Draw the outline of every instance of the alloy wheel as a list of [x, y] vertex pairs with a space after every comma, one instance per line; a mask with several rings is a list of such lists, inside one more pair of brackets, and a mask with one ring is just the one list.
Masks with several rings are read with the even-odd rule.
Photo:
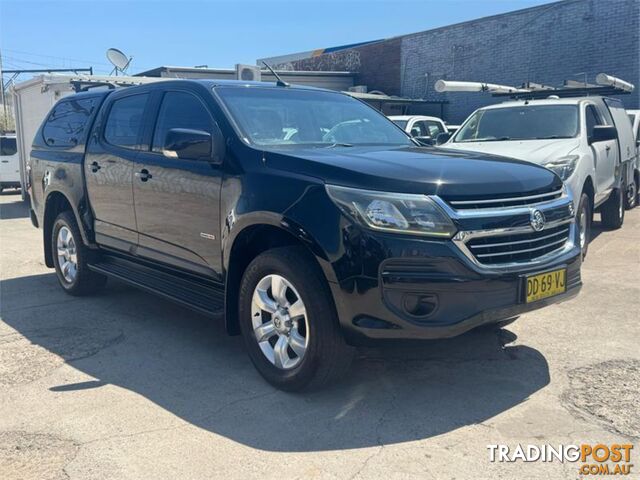
[[292, 284], [281, 275], [271, 274], [262, 278], [255, 287], [252, 298], [251, 309], [253, 331], [259, 347], [266, 358], [277, 368], [285, 370], [291, 369], [300, 364], [308, 348], [310, 337], [306, 308], [300, 296]]
[[75, 281], [77, 274], [77, 250], [75, 241], [71, 232], [68, 227], [62, 226], [58, 232], [56, 242], [58, 263], [62, 276], [67, 283], [72, 283]]
[[586, 206], [583, 206], [580, 211], [579, 220], [579, 234], [580, 248], [584, 251], [587, 241], [587, 221], [588, 223], [587, 215], [587, 211]]

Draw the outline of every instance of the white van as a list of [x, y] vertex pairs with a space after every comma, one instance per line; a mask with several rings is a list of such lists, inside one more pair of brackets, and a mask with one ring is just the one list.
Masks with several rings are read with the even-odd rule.
[[17, 151], [16, 136], [15, 134], [0, 134], [0, 192], [8, 188], [20, 188], [20, 167], [19, 156]]

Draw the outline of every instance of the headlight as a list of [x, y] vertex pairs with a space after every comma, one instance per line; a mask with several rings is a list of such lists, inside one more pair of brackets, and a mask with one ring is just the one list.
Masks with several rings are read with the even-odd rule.
[[439, 206], [426, 195], [379, 192], [327, 185], [326, 190], [331, 199], [348, 215], [366, 226], [376, 230], [383, 231], [449, 238], [455, 234], [456, 230], [451, 220]]
[[564, 181], [568, 179], [573, 173], [577, 165], [579, 159], [579, 155], [569, 155], [557, 159], [553, 159], [543, 164], [547, 168], [551, 170], [555, 173]]

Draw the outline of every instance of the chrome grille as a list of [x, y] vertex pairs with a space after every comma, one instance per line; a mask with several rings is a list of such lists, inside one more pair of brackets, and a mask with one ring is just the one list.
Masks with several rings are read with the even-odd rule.
[[478, 263], [494, 266], [517, 262], [530, 262], [555, 251], [563, 248], [570, 238], [570, 222], [537, 232], [533, 231], [500, 235], [482, 236], [468, 239], [465, 244]]
[[448, 202], [454, 209], [459, 210], [496, 209], [510, 207], [530, 206], [539, 204], [544, 202], [551, 201], [561, 198], [564, 190], [560, 189], [555, 191], [541, 194], [503, 198], [482, 199], [468, 200], [449, 200]]

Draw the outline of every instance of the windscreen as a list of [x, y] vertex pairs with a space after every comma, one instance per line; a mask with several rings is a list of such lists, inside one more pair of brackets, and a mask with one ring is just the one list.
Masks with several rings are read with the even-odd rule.
[[242, 134], [250, 143], [260, 146], [337, 146], [376, 145], [413, 145], [410, 139], [388, 119], [372, 108], [346, 95], [337, 93], [289, 88], [260, 88], [217, 87], [215, 90], [230, 113]]
[[548, 139], [571, 138], [577, 135], [579, 123], [578, 118], [578, 108], [574, 105], [546, 105], [542, 106], [528, 105], [522, 106], [480, 110], [475, 113], [458, 132], [454, 139], [455, 143], [471, 142]]
[[402, 129], [404, 130], [406, 128], [408, 121], [406, 120], [399, 120], [393, 119], [395, 120], [391, 120]]

